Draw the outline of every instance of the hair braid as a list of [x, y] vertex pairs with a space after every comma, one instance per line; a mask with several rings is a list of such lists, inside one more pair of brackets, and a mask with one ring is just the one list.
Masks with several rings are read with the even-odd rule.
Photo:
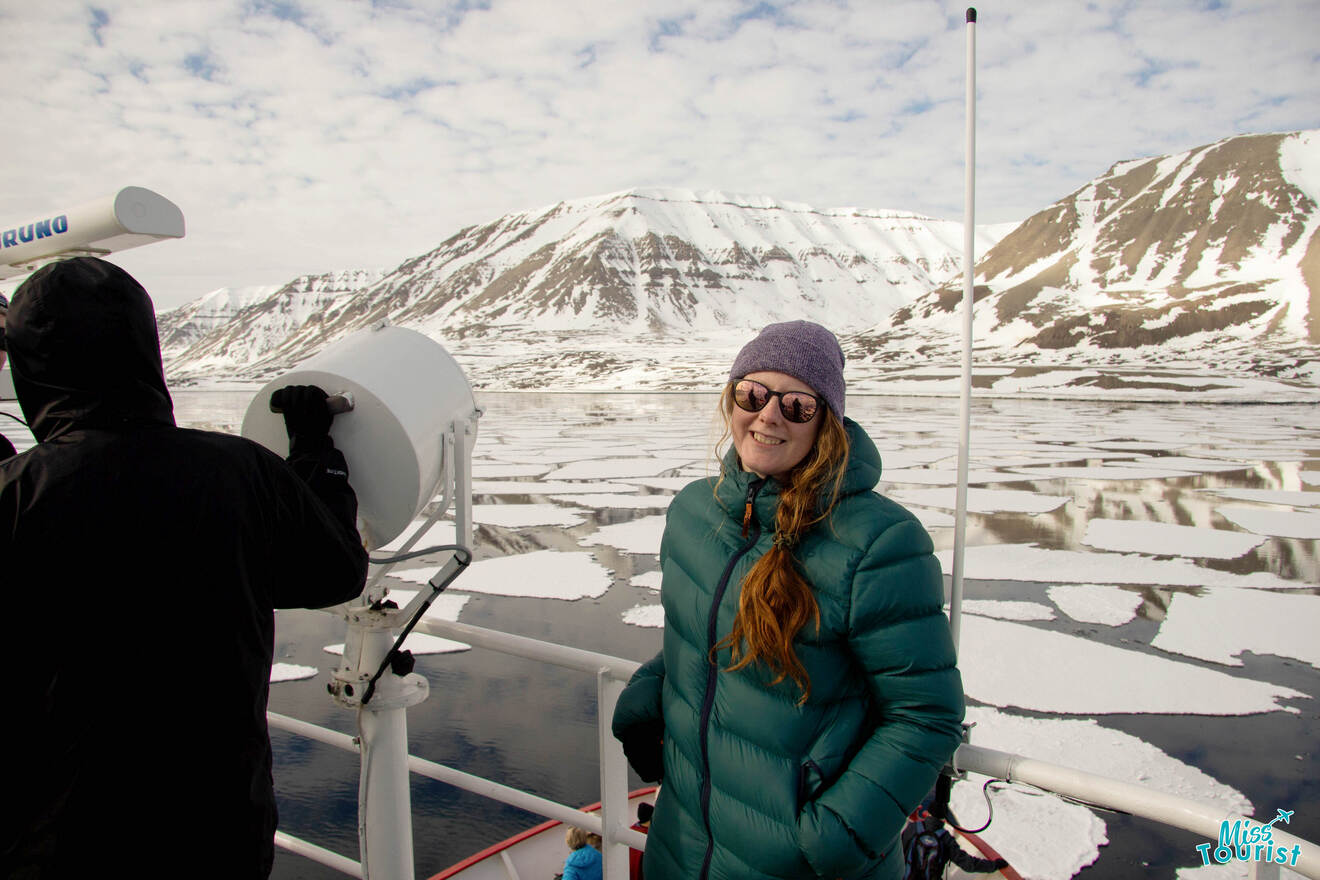
[[[820, 627], [820, 609], [812, 588], [799, 570], [793, 551], [806, 531], [829, 515], [837, 499], [848, 455], [848, 439], [841, 420], [827, 406], [822, 412], [823, 421], [813, 447], [800, 464], [791, 471], [783, 485], [776, 513], [773, 546], [755, 562], [742, 582], [738, 610], [731, 632], [717, 643], [711, 651], [712, 663], [718, 651], [729, 646], [733, 662], [728, 671], [737, 671], [759, 660], [775, 675], [772, 685], [791, 677], [803, 692], [799, 704], [805, 703], [812, 690], [808, 674], [792, 645], [796, 636], [810, 620]], [[722, 397], [721, 408], [728, 425], [733, 404], [729, 386]]]

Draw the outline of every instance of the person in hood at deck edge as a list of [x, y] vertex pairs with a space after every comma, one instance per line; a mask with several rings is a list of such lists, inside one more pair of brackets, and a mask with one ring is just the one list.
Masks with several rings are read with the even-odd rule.
[[359, 595], [368, 563], [355, 527], [356, 503], [342, 455], [331, 442], [325, 393], [308, 385], [282, 390], [292, 450], [288, 463], [244, 438], [176, 427], [163, 372], [152, 303], [143, 288], [121, 268], [95, 258], [77, 258], [44, 266], [17, 290], [8, 316], [7, 339], [17, 396], [38, 445], [0, 464], [0, 576], [11, 623], [0, 653], [9, 675], [9, 716], [0, 739], [11, 762], [0, 820], [0, 877], [89, 877], [117, 867], [134, 877], [265, 878], [272, 868], [276, 812], [265, 714], [273, 649], [273, 607], [328, 606]]
[[834, 335], [818, 324], [798, 321], [768, 325], [737, 355], [719, 405], [731, 443], [717, 477], [684, 487], [670, 505], [660, 553], [665, 621], [662, 652], [637, 671], [618, 701], [612, 729], [643, 780], [662, 780], [642, 865], [647, 880], [678, 878], [900, 878], [903, 868], [899, 845], [905, 817], [926, 795], [961, 740], [964, 695], [943, 603], [943, 580], [930, 538], [911, 513], [873, 490], [880, 478], [880, 456], [865, 431], [844, 415], [843, 354]]
[[[4, 342], [4, 334], [9, 303], [6, 297], [0, 294], [0, 369], [5, 365], [7, 355]], [[16, 454], [12, 443], [4, 435], [0, 433], [0, 462]]]

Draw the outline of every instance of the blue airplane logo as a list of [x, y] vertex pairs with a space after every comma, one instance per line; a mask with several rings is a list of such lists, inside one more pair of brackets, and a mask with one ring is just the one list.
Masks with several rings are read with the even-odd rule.
[[1264, 826], [1267, 828], [1271, 827], [1279, 821], [1283, 821], [1286, 824], [1290, 824], [1291, 817], [1295, 811], [1287, 811], [1276, 808], [1277, 816]]

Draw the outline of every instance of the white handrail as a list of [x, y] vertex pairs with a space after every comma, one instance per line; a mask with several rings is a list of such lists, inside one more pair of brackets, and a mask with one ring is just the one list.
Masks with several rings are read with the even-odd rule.
[[[1211, 805], [1115, 779], [1010, 753], [964, 744], [955, 753], [951, 763], [956, 771], [967, 771], [1011, 782], [1020, 782], [1097, 807], [1116, 810], [1196, 833], [1218, 843], [1222, 823], [1249, 819]], [[1299, 847], [1299, 857], [1295, 866], [1290, 863], [1288, 868], [1314, 880], [1320, 880], [1320, 847], [1276, 827], [1271, 829], [1276, 849]]]
[[[645, 849], [646, 837], [630, 828], [618, 805], [627, 803], [627, 769], [620, 746], [609, 733], [608, 721], [622, 685], [641, 664], [620, 658], [455, 622], [427, 619], [415, 628], [484, 648], [598, 675], [598, 736], [602, 770], [601, 814], [597, 815], [417, 757], [408, 756], [408, 769], [453, 786], [600, 834], [604, 841], [606, 876], [619, 876], [611, 867], [628, 848]], [[1033, 786], [1099, 808], [1116, 810], [1202, 835], [1217, 843], [1222, 822], [1247, 819], [1210, 805], [1119, 780], [1010, 753], [964, 743], [951, 761], [956, 772], [970, 772]], [[269, 711], [270, 725], [355, 753], [358, 747], [354, 737]], [[1299, 848], [1298, 864], [1287, 867], [1312, 880], [1320, 880], [1320, 847], [1276, 827], [1271, 828], [1276, 847]], [[318, 858], [317, 847], [307, 844], [297, 851], [351, 874], [355, 862], [321, 849], [319, 855], [337, 860], [335, 864]], [[276, 842], [287, 850], [304, 843], [281, 833]]]

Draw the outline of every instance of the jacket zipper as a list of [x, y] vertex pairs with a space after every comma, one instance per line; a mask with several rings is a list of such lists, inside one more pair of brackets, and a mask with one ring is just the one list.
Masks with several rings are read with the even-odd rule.
[[[754, 502], [757, 494], [765, 483], [765, 478], [759, 478], [748, 484], [742, 523], [742, 537], [750, 539], [729, 558], [715, 590], [708, 618], [708, 655], [716, 644], [718, 612], [734, 567], [741, 558], [755, 546], [761, 534], [761, 528], [754, 515]], [[709, 662], [707, 670], [706, 688], [700, 718], [700, 743], [703, 773], [700, 794], [703, 820], [707, 836], [707, 844], [699, 876], [700, 880], [706, 880], [713, 855], [713, 839], [710, 826], [709, 809], [711, 790], [708, 747], [709, 723], [715, 697], [715, 690], [718, 668], [714, 662]]]

